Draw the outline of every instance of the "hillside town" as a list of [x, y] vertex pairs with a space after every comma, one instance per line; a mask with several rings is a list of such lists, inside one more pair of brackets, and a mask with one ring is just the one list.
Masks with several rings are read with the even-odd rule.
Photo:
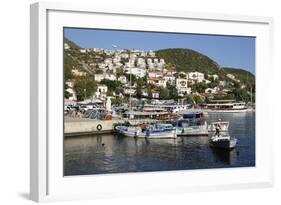
[[[255, 79], [254, 70], [240, 67], [245, 65], [240, 62], [246, 59], [253, 61], [254, 56], [250, 54], [240, 59], [240, 50], [236, 51], [232, 50], [233, 46], [228, 46], [227, 51], [233, 55], [233, 59], [221, 65], [221, 59], [214, 60], [211, 52], [206, 52], [188, 45], [180, 45], [177, 36], [187, 40], [188, 34], [176, 35], [143, 32], [119, 31], [67, 28], [65, 31], [63, 59], [64, 89], [64, 173], [68, 176], [74, 175], [146, 171], [173, 170], [228, 167], [255, 166]], [[209, 42], [203, 44], [198, 40], [197, 44], [202, 48], [209, 47], [213, 48], [211, 42], [219, 40], [220, 36], [208, 36]], [[224, 53], [227, 50], [219, 46], [215, 50], [225, 59]], [[171, 42], [160, 41], [163, 36], [168, 37]], [[228, 37], [228, 42], [237, 42], [232, 39], [241, 37]], [[121, 45], [110, 44], [117, 41]], [[153, 40], [159, 42], [156, 47]], [[245, 42], [243, 37], [240, 46]]]
[[[128, 102], [129, 98], [159, 101], [159, 100], [182, 101], [189, 103], [199, 104], [204, 102], [209, 99], [225, 99], [234, 98], [233, 93], [233, 89], [245, 90], [246, 94], [250, 95], [250, 90], [246, 90], [246, 85], [241, 82], [235, 75], [228, 73], [223, 76], [216, 73], [191, 72], [177, 71], [176, 67], [166, 62], [165, 59], [157, 57], [156, 52], [131, 49], [110, 49], [93, 48], [89, 49], [76, 48], [76, 55], [72, 56], [73, 49], [69, 43], [64, 43], [64, 50], [68, 57], [80, 62], [72, 65], [70, 78], [65, 79], [65, 104], [72, 104], [78, 101], [96, 102], [97, 101], [105, 102], [107, 98], [111, 98], [112, 102], [121, 103]], [[86, 81], [95, 81], [92, 83], [82, 83], [79, 89], [77, 85], [80, 78]], [[77, 52], [82, 58], [77, 59]], [[246, 101], [248, 99], [238, 99]]]

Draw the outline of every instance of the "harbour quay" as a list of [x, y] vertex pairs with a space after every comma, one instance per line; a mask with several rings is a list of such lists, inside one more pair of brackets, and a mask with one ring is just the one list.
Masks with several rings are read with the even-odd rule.
[[117, 124], [124, 123], [124, 120], [119, 119], [107, 120], [101, 120], [85, 118], [77, 118], [65, 117], [64, 120], [64, 135], [67, 136], [76, 136], [96, 134], [100, 134], [113, 133], [114, 131], [114, 126]]
[[86, 118], [82, 118], [64, 117], [64, 136], [68, 137], [69, 136], [77, 136], [77, 137], [81, 136], [90, 135], [107, 134], [116, 132], [115, 130], [115, 126], [118, 125], [126, 123], [126, 122], [132, 124], [150, 123], [154, 123], [159, 120], [145, 119], [139, 119], [129, 120], [119, 119], [105, 120], [101, 120]]

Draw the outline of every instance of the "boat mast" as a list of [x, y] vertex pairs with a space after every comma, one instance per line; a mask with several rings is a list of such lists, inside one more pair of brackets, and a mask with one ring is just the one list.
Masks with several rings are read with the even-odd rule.
[[132, 87], [131, 83], [133, 82], [131, 82], [132, 78], [131, 80], [132, 70], [130, 65], [130, 91], [129, 104], [129, 110], [131, 113], [131, 97]]
[[251, 96], [251, 107], [253, 105], [252, 98], [252, 87], [250, 88], [251, 92], [250, 90]]

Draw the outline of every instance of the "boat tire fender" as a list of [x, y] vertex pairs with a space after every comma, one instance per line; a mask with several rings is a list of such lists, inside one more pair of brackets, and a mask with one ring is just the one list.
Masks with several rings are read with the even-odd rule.
[[97, 130], [100, 131], [102, 130], [102, 125], [100, 124], [97, 125]]

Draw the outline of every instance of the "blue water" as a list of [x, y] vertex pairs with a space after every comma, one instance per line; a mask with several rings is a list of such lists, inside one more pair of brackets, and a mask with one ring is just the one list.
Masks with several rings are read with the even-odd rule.
[[255, 166], [255, 112], [237, 113], [209, 114], [208, 121], [216, 120], [220, 118], [224, 121], [230, 121], [229, 134], [238, 139], [238, 143], [235, 149], [228, 151], [211, 148], [208, 141], [209, 137], [205, 136], [189, 137], [179, 137], [176, 139], [138, 139], [110, 134], [90, 136], [70, 137], [66, 138], [64, 142], [64, 175], [68, 176], [73, 175], [84, 175], [114, 173], [141, 172], [158, 171], [218, 168], [245, 167]]

